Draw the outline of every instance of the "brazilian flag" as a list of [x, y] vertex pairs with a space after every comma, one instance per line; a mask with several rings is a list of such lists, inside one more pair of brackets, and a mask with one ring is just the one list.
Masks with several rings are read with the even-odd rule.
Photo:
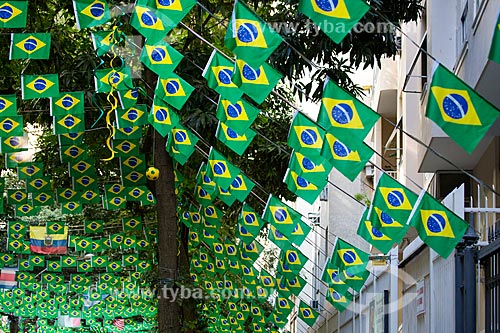
[[500, 114], [500, 111], [454, 74], [442, 65], [439, 65], [433, 73], [426, 113], [426, 117], [430, 119], [444, 131], [452, 139], [469, 154], [473, 152], [476, 147], [494, 123]]
[[250, 129], [247, 130], [241, 134], [230, 128], [225, 124], [219, 121], [219, 123], [216, 132], [216, 138], [240, 156], [242, 156], [257, 134], [256, 132]]
[[141, 62], [147, 67], [160, 76], [167, 75], [175, 70], [183, 58], [183, 55], [174, 48], [169, 44], [162, 40], [154, 44], [148, 44], [144, 45], [140, 58]]
[[74, 9], [76, 16], [76, 21], [78, 29], [88, 28], [98, 26], [108, 22], [111, 18], [109, 7], [106, 0], [73, 0]]
[[13, 0], [9, 1], [0, 1], [0, 28], [25, 28], [26, 26], [28, 6], [28, 1], [22, 1]]
[[262, 104], [267, 97], [278, 83], [283, 76], [269, 64], [265, 63], [258, 67], [254, 68], [243, 61], [238, 59], [236, 63], [237, 70], [235, 71], [235, 75], [233, 79], [234, 83], [239, 86], [244, 93], [258, 104]]
[[12, 33], [11, 36], [11, 46], [9, 60], [17, 59], [48, 59], [50, 54], [51, 37], [50, 33]]
[[340, 0], [328, 1], [306, 0], [301, 0], [299, 6], [299, 11], [308, 17], [330, 38], [336, 43], [340, 43], [349, 32], [369, 10], [369, 5], [363, 0]]
[[48, 74], [44, 75], [22, 75], [21, 77], [22, 99], [25, 100], [40, 98], [57, 97], [59, 94], [59, 81], [58, 74]]
[[224, 98], [232, 101], [236, 101], [242, 96], [243, 92], [233, 81], [233, 77], [235, 65], [232, 61], [226, 58], [216, 50], [214, 50], [205, 67], [203, 72], [203, 76], [207, 81], [208, 86], [213, 89]]
[[194, 88], [182, 78], [174, 73], [167, 73], [169, 74], [164, 74], [159, 77], [155, 91], [155, 96], [177, 109], [181, 110], [185, 103], [187, 101], [194, 90]]
[[238, 58], [243, 60], [251, 66], [257, 68], [266, 61], [283, 40], [281, 36], [276, 32], [250, 8], [242, 0], [236, 0], [231, 19], [224, 40], [225, 46], [233, 52]]
[[149, 0], [138, 0], [135, 5], [131, 18], [130, 23], [140, 34], [146, 38], [149, 43], [154, 43], [163, 39], [171, 29], [173, 29], [177, 24], [172, 22], [164, 13], [149, 6]]

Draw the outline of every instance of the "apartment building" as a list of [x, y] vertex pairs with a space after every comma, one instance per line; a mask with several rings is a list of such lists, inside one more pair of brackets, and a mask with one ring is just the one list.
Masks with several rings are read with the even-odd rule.
[[[491, 103], [500, 109], [500, 66], [487, 59], [500, 8], [500, 0], [428, 0], [423, 2], [426, 9], [420, 21], [402, 26], [400, 54], [393, 59], [384, 59], [381, 68], [375, 68], [369, 104], [384, 117], [377, 124], [370, 138], [373, 148], [382, 155], [372, 158], [375, 164], [417, 193], [423, 188], [427, 190], [472, 226], [453, 254], [445, 260], [425, 245], [412, 229], [398, 246], [393, 248], [384, 260], [374, 261], [368, 266], [372, 274], [349, 308], [340, 314], [324, 300], [325, 287], [319, 284], [318, 307], [322, 315], [308, 332], [332, 333], [337, 332], [405, 332], [500, 332], [500, 232], [498, 195], [500, 178], [500, 122], [494, 125], [472, 154], [468, 154], [425, 116], [431, 76], [436, 63], [434, 58], [457, 75]], [[363, 246], [355, 234], [360, 212], [335, 187], [330, 187], [326, 199], [320, 203], [321, 226], [325, 234], [321, 248], [329, 254], [332, 250], [329, 240], [338, 234], [355, 245]], [[376, 184], [381, 171], [367, 167], [366, 172], [353, 184], [342, 187], [350, 190], [352, 195], [365, 192], [369, 198], [372, 193], [369, 184]], [[330, 175], [341, 188], [341, 175]], [[378, 251], [371, 249], [373, 256]]]

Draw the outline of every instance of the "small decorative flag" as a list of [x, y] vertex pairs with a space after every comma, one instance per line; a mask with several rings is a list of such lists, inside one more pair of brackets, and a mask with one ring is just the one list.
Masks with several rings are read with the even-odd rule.
[[[320, 27], [323, 32], [337, 44], [341, 42], [350, 31], [369, 10], [369, 6], [364, 0], [345, 0], [327, 1], [305, 0], [301, 0], [299, 6], [299, 11], [309, 17], [314, 23]], [[342, 29], [337, 29], [337, 27], [342, 27]]]
[[469, 224], [443, 205], [423, 189], [410, 216], [408, 223], [416, 229], [421, 239], [442, 257], [446, 259], [453, 251], [456, 246], [462, 239], [469, 226]]
[[243, 60], [251, 66], [257, 68], [263, 64], [280, 44], [283, 40], [281, 36], [276, 32], [250, 8], [242, 0], [236, 0], [233, 11], [230, 23], [226, 32], [224, 40], [225, 46], [233, 52], [238, 58]]
[[264, 63], [260, 66], [254, 69], [242, 60], [236, 60], [237, 69], [233, 78], [233, 82], [248, 96], [258, 104], [261, 104], [271, 92], [278, 83], [282, 77], [280, 73], [267, 63]]
[[325, 131], [301, 112], [297, 112], [293, 119], [289, 133], [287, 142], [290, 147], [311, 159], [321, 162], [324, 159], [322, 155], [322, 149], [325, 135]]
[[74, 9], [75, 13], [76, 21], [78, 29], [88, 28], [101, 25], [109, 21], [111, 17], [107, 1], [103, 0], [73, 0]]
[[203, 72], [203, 76], [207, 81], [208, 86], [213, 89], [224, 98], [233, 101], [239, 100], [243, 93], [243, 91], [232, 81], [235, 65], [232, 61], [226, 58], [216, 50], [214, 50], [211, 55]]
[[169, 31], [177, 25], [172, 23], [163, 13], [148, 6], [148, 0], [139, 0], [135, 5], [133, 13], [131, 18], [130, 23], [140, 34], [146, 38], [149, 43], [154, 43], [163, 39]]
[[442, 65], [439, 64], [433, 75], [426, 111], [426, 117], [432, 120], [437, 125], [468, 153], [472, 153], [484, 136], [500, 115], [500, 111], [478, 94], [470, 87]]
[[192, 86], [179, 76], [174, 73], [169, 73], [169, 74], [159, 77], [155, 91], [155, 96], [160, 99], [172, 106], [178, 110], [181, 110], [185, 103], [187, 101], [194, 90]]
[[386, 255], [390, 251], [394, 243], [392, 239], [383, 233], [378, 229], [374, 227], [371, 221], [367, 219], [368, 209], [364, 211], [357, 230], [357, 234], [377, 249]]
[[52, 97], [51, 100], [50, 115], [52, 116], [75, 115], [84, 113], [84, 92], [62, 92], [56, 97]]
[[284, 182], [287, 186], [289, 190], [312, 205], [316, 200], [323, 189], [323, 187], [319, 187], [300, 176], [292, 170], [288, 169], [285, 175]]
[[11, 33], [11, 45], [10, 49], [9, 60], [20, 59], [49, 59], [50, 53], [51, 37], [50, 33]]
[[152, 45], [146, 44], [143, 48], [140, 59], [143, 64], [161, 77], [168, 75], [174, 71], [183, 58], [183, 55], [170, 45], [161, 39], [160, 41]]
[[249, 129], [241, 135], [234, 130], [230, 128], [225, 124], [221, 122], [219, 122], [215, 135], [218, 140], [222, 142], [232, 150], [240, 156], [242, 156], [256, 135], [257, 134], [254, 130]]
[[48, 254], [65, 254], [67, 250], [68, 227], [64, 228], [64, 234], [48, 234], [45, 226], [38, 227], [34, 226], [30, 226], [30, 239], [31, 241], [30, 250], [35, 253]]
[[133, 84], [131, 75], [131, 71], [129, 67], [115, 68], [96, 70], [94, 74], [95, 76], [95, 88], [97, 92], [104, 93], [108, 93], [112, 90], [127, 90], [132, 88]]
[[316, 321], [319, 316], [319, 313], [302, 301], [301, 301], [299, 305], [299, 318], [303, 320], [308, 326], [312, 327]]
[[10, 1], [0, 1], [0, 28], [25, 28], [26, 26], [28, 5], [28, 1], [8, 0]]
[[0, 118], [12, 116], [17, 116], [17, 102], [16, 95], [14, 94], [12, 95], [1, 95], [0, 98]]
[[155, 98], [152, 107], [151, 111], [148, 117], [149, 123], [153, 126], [158, 133], [164, 137], [168, 135], [171, 132], [172, 128], [178, 124], [180, 120], [179, 116], [174, 112], [175, 111], [158, 98]]
[[45, 75], [21, 75], [22, 99], [27, 100], [39, 98], [56, 97], [59, 95], [59, 81], [58, 74], [49, 74]]
[[228, 189], [238, 174], [240, 174], [240, 170], [228, 161], [226, 159], [223, 155], [219, 153], [212, 147], [211, 147], [206, 171], [206, 175], [216, 183], [224, 189]]
[[322, 155], [326, 157], [329, 163], [350, 180], [354, 181], [359, 174], [364, 168], [374, 153], [372, 149], [363, 142], [354, 144], [349, 141], [344, 143], [339, 140], [334, 136], [327, 132], [322, 152]]
[[323, 187], [326, 185], [328, 176], [330, 173], [333, 167], [327, 160], [323, 160], [322, 164], [316, 164], [310, 159], [299, 152], [293, 151], [290, 161], [289, 165], [289, 169], [295, 172], [299, 176], [316, 185], [319, 187]]
[[356, 99], [353, 95], [344, 90], [333, 81], [329, 79], [324, 84], [321, 107], [318, 118], [318, 124], [327, 131], [339, 138], [341, 140], [345, 140], [352, 136], [359, 138], [362, 142], [380, 117], [376, 112]]
[[224, 123], [229, 127], [233, 129], [238, 132], [245, 133], [252, 124], [258, 116], [260, 111], [249, 103], [244, 100], [240, 100], [233, 102], [230, 101], [221, 97], [218, 104], [217, 111], [216, 115], [219, 120]]

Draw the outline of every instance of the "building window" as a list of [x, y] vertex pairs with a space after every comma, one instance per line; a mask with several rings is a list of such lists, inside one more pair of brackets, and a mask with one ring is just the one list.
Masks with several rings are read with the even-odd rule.
[[460, 25], [461, 39], [462, 44], [464, 44], [467, 40], [468, 35], [467, 30], [467, 24], [468, 6], [468, 2], [466, 2], [465, 5], [464, 9], [462, 13], [460, 21], [461, 21]]

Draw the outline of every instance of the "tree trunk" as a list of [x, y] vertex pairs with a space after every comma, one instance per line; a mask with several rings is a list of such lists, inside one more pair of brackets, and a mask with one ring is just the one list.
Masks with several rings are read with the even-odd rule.
[[[164, 288], [173, 288], [178, 275], [178, 258], [177, 254], [178, 250], [176, 207], [176, 201], [172, 159], [168, 155], [165, 148], [166, 140], [158, 132], [154, 131], [154, 151], [155, 167], [160, 170], [160, 178], [156, 181], [155, 186], [157, 205], [158, 231], [158, 254], [160, 286]], [[160, 333], [180, 333], [180, 309], [178, 303], [170, 298], [172, 293], [165, 289], [160, 291], [160, 295], [158, 305], [158, 325]]]
[[10, 333], [18, 333], [19, 331], [19, 322], [18, 320], [19, 318], [15, 316], [9, 316], [10, 324]]

